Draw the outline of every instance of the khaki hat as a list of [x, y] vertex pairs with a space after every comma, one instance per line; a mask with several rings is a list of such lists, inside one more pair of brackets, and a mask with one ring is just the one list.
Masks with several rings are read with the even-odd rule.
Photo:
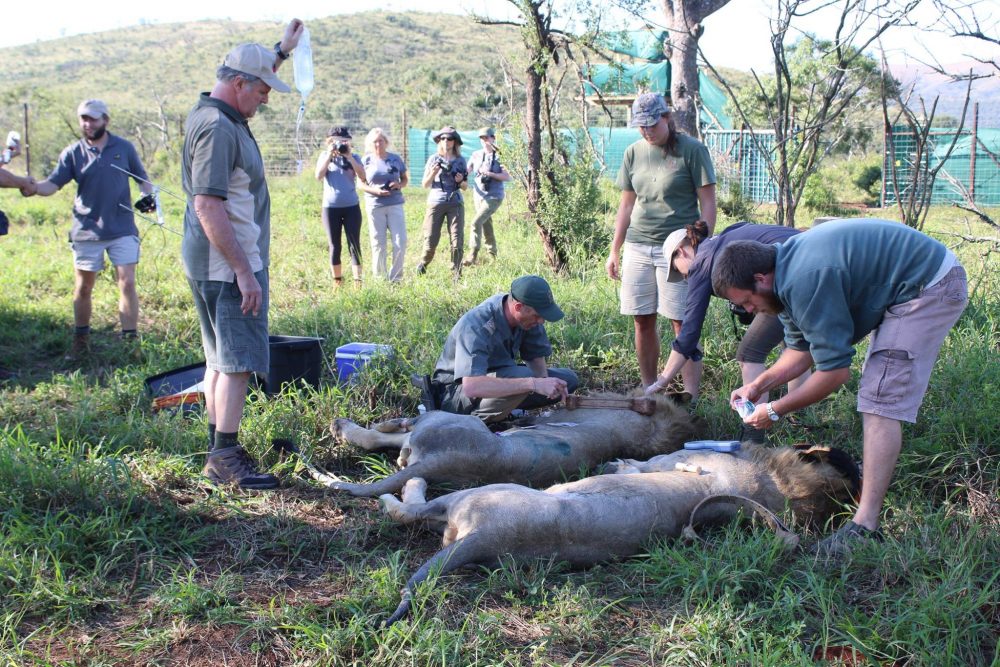
[[555, 302], [550, 286], [542, 277], [535, 275], [528, 275], [517, 278], [512, 282], [510, 292], [511, 296], [518, 301], [532, 308], [547, 321], [558, 321], [564, 317], [564, 313]]
[[478, 134], [479, 137], [491, 137], [495, 138], [496, 136], [494, 128], [490, 127], [483, 127], [479, 129]]
[[256, 77], [264, 81], [272, 90], [282, 93], [287, 93], [291, 90], [290, 86], [279, 79], [273, 69], [276, 53], [272, 50], [258, 44], [242, 44], [233, 49], [225, 58], [223, 65], [239, 72]]
[[446, 126], [433, 134], [432, 138], [435, 143], [437, 143], [444, 138], [453, 138], [459, 146], [463, 144], [461, 137], [455, 128], [450, 126]]
[[684, 280], [684, 276], [672, 266], [672, 260], [673, 255], [681, 244], [687, 237], [687, 230], [683, 228], [670, 233], [663, 243], [662, 250], [664, 259], [670, 262], [670, 270], [668, 276], [668, 282], [680, 282]]
[[83, 100], [79, 105], [77, 111], [77, 116], [87, 116], [91, 118], [100, 118], [105, 116], [109, 116], [108, 107], [104, 102], [98, 99]]
[[656, 124], [662, 115], [670, 112], [670, 109], [665, 100], [662, 96], [656, 93], [645, 93], [638, 96], [634, 101], [632, 107], [632, 117], [629, 123], [630, 127], [648, 127]]

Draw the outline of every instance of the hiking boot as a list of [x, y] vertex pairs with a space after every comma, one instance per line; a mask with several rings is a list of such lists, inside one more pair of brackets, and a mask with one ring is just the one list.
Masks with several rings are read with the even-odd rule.
[[462, 266], [465, 267], [470, 267], [474, 265], [475, 263], [475, 259], [464, 259], [462, 262]]
[[90, 353], [90, 339], [89, 334], [74, 334], [70, 350], [65, 356], [66, 361], [74, 361], [82, 359]]
[[257, 464], [240, 445], [210, 451], [202, 473], [213, 483], [219, 485], [236, 483], [241, 489], [254, 490], [274, 489], [280, 485], [277, 477], [269, 473], [262, 473], [258, 471]]
[[855, 548], [871, 541], [878, 542], [884, 541], [884, 536], [880, 530], [872, 530], [852, 521], [848, 521], [835, 532], [814, 545], [811, 551], [818, 560], [830, 563], [838, 563], [850, 556]]
[[738, 438], [741, 442], [748, 442], [760, 445], [765, 445], [768, 441], [766, 431], [752, 427], [744, 423], [741, 426]]
[[419, 275], [425, 275], [426, 273], [426, 268], [424, 264], [423, 263], [419, 263], [416, 268], [416, 273]]

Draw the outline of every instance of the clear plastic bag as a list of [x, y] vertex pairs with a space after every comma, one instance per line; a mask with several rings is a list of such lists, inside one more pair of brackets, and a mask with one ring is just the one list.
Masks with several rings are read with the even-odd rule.
[[301, 95], [303, 105], [314, 87], [314, 75], [310, 36], [308, 28], [304, 28], [298, 44], [291, 54], [293, 67], [295, 86]]

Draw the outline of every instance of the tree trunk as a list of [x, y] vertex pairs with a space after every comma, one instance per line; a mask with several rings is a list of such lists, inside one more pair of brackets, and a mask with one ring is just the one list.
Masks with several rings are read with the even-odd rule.
[[697, 64], [697, 44], [704, 30], [701, 23], [703, 19], [727, 4], [730, 0], [662, 0], [663, 8], [669, 32], [669, 56], [671, 68], [671, 100], [674, 118], [677, 128], [692, 136], [699, 136], [698, 127], [698, 116], [696, 104], [699, 88], [699, 82]]
[[701, 31], [701, 26], [697, 24], [694, 30], [680, 30], [671, 33], [671, 88], [670, 92], [673, 118], [678, 129], [692, 136], [699, 136], [699, 121], [696, 100], [699, 90], [699, 82], [697, 64], [697, 44]]
[[541, 131], [541, 103], [543, 76], [535, 65], [529, 65], [527, 71], [526, 104], [525, 120], [528, 139], [528, 168], [526, 197], [529, 214], [534, 221], [541, 240], [547, 263], [556, 271], [561, 271], [565, 264], [559, 253], [551, 232], [538, 222], [537, 214], [541, 198], [541, 150], [542, 146]]

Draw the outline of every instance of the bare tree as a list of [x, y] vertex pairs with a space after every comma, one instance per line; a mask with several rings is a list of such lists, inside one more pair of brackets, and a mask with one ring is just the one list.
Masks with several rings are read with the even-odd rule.
[[[939, 12], [939, 18], [934, 28], [956, 37], [965, 37], [1000, 47], [1000, 17], [993, 14], [996, 8], [994, 1], [971, 0], [955, 3], [942, 0], [934, 0], [934, 6]], [[973, 56], [974, 60], [992, 67], [995, 75], [1000, 75], [1000, 57], [983, 58]]]
[[[871, 77], [858, 75], [873, 62], [865, 53], [888, 29], [907, 20], [907, 14], [922, 0], [906, 0], [897, 5], [894, 0], [847, 0], [839, 6], [828, 0], [779, 0], [772, 26], [771, 44], [774, 57], [774, 76], [763, 78], [751, 69], [756, 87], [754, 105], [763, 110], [767, 125], [774, 131], [775, 147], [767, 166], [776, 184], [776, 223], [794, 227], [798, 204], [809, 178], [817, 171], [822, 161], [851, 128], [843, 121], [850, 111], [862, 103], [862, 93], [872, 86]], [[807, 35], [793, 45], [788, 44], [790, 37], [798, 32], [796, 22], [821, 11], [831, 11], [837, 6], [833, 39], [821, 41]], [[748, 127], [754, 127], [747, 105], [736, 102], [737, 112]], [[736, 99], [731, 88], [723, 82], [732, 97]], [[800, 52], [805, 46], [812, 51]]]
[[[884, 187], [893, 193], [902, 221], [909, 226], [922, 230], [928, 214], [935, 180], [954, 150], [964, 125], [970, 99], [972, 79], [969, 75], [961, 118], [944, 151], [937, 151], [937, 138], [932, 132], [938, 100], [934, 98], [929, 107], [920, 96], [915, 103], [911, 102], [912, 88], [905, 98], [897, 91], [893, 99], [895, 112], [891, 119], [889, 110], [890, 95], [883, 91], [882, 102], [887, 154], [892, 167], [888, 175], [883, 173]], [[897, 146], [897, 135], [892, 129], [902, 121], [908, 128], [912, 144], [904, 148]], [[887, 68], [883, 55], [883, 69]], [[900, 179], [901, 171], [907, 175]], [[971, 150], [976, 150], [976, 146], [971, 146]]]

